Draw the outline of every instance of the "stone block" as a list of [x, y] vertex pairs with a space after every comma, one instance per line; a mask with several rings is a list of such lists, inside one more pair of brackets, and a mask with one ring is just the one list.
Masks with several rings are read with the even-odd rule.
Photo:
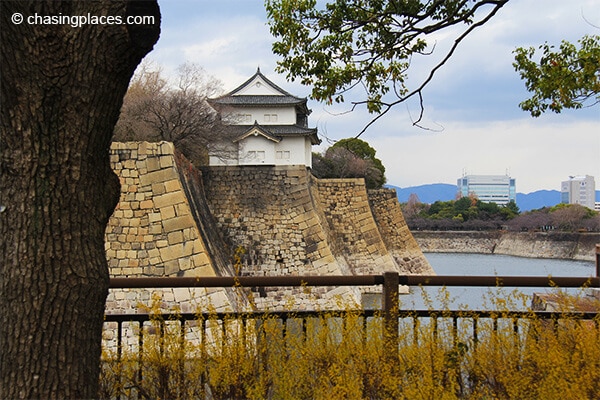
[[157, 265], [161, 263], [162, 263], [162, 259], [158, 256], [156, 257], [151, 257], [149, 260], [149, 265]]
[[165, 220], [162, 221], [163, 228], [166, 233], [171, 232], [178, 230], [181, 230], [195, 226], [195, 223], [190, 214], [185, 216], [177, 217]]
[[173, 293], [173, 289], [165, 289], [163, 292], [162, 299], [163, 301], [168, 302], [173, 302], [175, 301], [175, 297]]
[[150, 172], [144, 175], [140, 175], [139, 179], [140, 181], [140, 185], [144, 186], [148, 186], [154, 183], [160, 183], [168, 181], [174, 179], [178, 179], [177, 171], [173, 168], [168, 168], [170, 169], [166, 169]]
[[192, 262], [190, 257], [189, 257], [178, 258], [179, 270], [180, 271], [190, 270], [193, 266]]
[[183, 252], [184, 256], [189, 256], [193, 254], [196, 247], [195, 242], [184, 242], [183, 245]]
[[172, 260], [164, 263], [164, 267], [165, 273], [167, 276], [171, 276], [176, 275], [180, 271], [179, 266], [179, 264], [177, 260]]
[[218, 312], [225, 311], [231, 307], [230, 303], [226, 295], [224, 290], [214, 293], [208, 294], [208, 303]]
[[160, 156], [159, 159], [159, 163], [161, 168], [168, 168], [173, 166], [174, 164], [173, 156], [171, 155], [168, 155], [164, 156]]
[[190, 214], [190, 207], [187, 202], [183, 202], [183, 203], [176, 204], [175, 207], [176, 214], [177, 216], [181, 216]]
[[153, 201], [151, 200], [144, 200], [139, 203], [139, 208], [142, 209], [153, 209]]
[[111, 292], [114, 297], [114, 300], [118, 301], [123, 300], [125, 300], [125, 292], [122, 290], [115, 290]]
[[173, 293], [175, 301], [179, 303], [191, 301], [193, 298], [190, 292], [190, 288], [173, 288]]
[[172, 192], [157, 196], [153, 197], [155, 207], [160, 208], [165, 206], [174, 205], [181, 203], [187, 203], [187, 200], [183, 191], [175, 191], [177, 192]]
[[136, 258], [132, 258], [128, 260], [128, 262], [127, 266], [130, 268], [134, 268], [139, 266], [139, 260]]
[[185, 241], [195, 240], [197, 237], [196, 232], [194, 228], [187, 228], [183, 230], [182, 229], [183, 239]]
[[163, 232], [162, 225], [158, 224], [154, 224], [156, 225], [151, 225], [149, 228], [149, 233], [153, 235], [158, 235], [162, 233]]
[[169, 154], [169, 155], [174, 153], [174, 145], [170, 142], [169, 142], [164, 141], [159, 143], [160, 148], [158, 149], [156, 154], [160, 154], [164, 155]]
[[183, 242], [183, 235], [182, 231], [175, 231], [167, 234], [167, 239], [170, 245], [181, 243]]
[[209, 266], [211, 265], [210, 260], [206, 253], [198, 253], [200, 254], [196, 254], [191, 257], [193, 263], [196, 268], [199, 267]]
[[167, 191], [164, 183], [160, 182], [155, 182], [157, 183], [152, 183], [151, 188], [153, 196], [154, 195], [160, 195], [166, 193]]
[[135, 161], [134, 159], [129, 159], [122, 162], [124, 170], [130, 170], [136, 168]]
[[137, 151], [140, 156], [143, 155], [147, 155], [149, 151], [151, 151], [152, 144], [148, 142], [144, 141], [137, 143]]
[[168, 206], [164, 206], [160, 208], [160, 212], [161, 220], [167, 220], [176, 216], [175, 210], [173, 206], [169, 205]]
[[182, 243], [178, 244], [164, 247], [159, 247], [160, 254], [163, 261], [175, 260], [186, 255], [184, 253], [184, 248]]
[[178, 179], [173, 179], [163, 183], [165, 191], [166, 192], [173, 192], [182, 190], [182, 188], [180, 183]]
[[154, 236], [154, 235], [147, 234], [148, 230], [147, 228], [146, 230], [146, 234], [143, 235], [143, 239], [142, 240], [145, 244], [145, 248], [147, 249], [151, 249], [155, 247], [154, 242], [153, 244]]
[[201, 267], [196, 267], [192, 269], [184, 271], [183, 274], [184, 277], [192, 277], [215, 276], [214, 270], [213, 270], [211, 266], [203, 266]]
[[159, 159], [156, 157], [151, 157], [146, 159], [146, 167], [149, 172], [156, 171], [160, 169], [161, 168], [160, 165]]
[[161, 221], [161, 216], [159, 212], [150, 212], [152, 213], [148, 213], [149, 222], [152, 223], [158, 222]]
[[164, 267], [156, 265], [151, 265], [143, 268], [143, 274], [146, 276], [160, 276], [164, 275]]

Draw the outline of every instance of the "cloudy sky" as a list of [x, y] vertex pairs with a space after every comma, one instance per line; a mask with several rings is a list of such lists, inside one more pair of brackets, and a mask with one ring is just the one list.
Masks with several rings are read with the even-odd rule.
[[[585, 34], [600, 34], [600, 0], [511, 0], [489, 23], [474, 32], [436, 76], [424, 93], [425, 115], [423, 123], [429, 130], [414, 127], [411, 122], [420, 109], [413, 103], [398, 106], [375, 124], [361, 137], [372, 145], [387, 169], [388, 184], [404, 187], [432, 183], [454, 183], [463, 174], [509, 174], [517, 180], [517, 191], [527, 193], [541, 189], [560, 189], [560, 182], [570, 175], [593, 175], [600, 189], [600, 105], [588, 109], [546, 115], [535, 119], [519, 109], [517, 104], [528, 96], [522, 82], [512, 66], [515, 47], [537, 46], [545, 42], [558, 45], [562, 39], [575, 42]], [[271, 52], [272, 37], [269, 32], [263, 0], [159, 0], [163, 17], [161, 38], [148, 58], [160, 65], [167, 74], [173, 73], [178, 65], [187, 61], [199, 64], [210, 74], [222, 81], [225, 92], [233, 89], [255, 73], [257, 66], [268, 77], [283, 88], [301, 97], [309, 96], [310, 89], [294, 82], [286, 82], [285, 77], [274, 72], [277, 59]], [[328, 107], [323, 104], [309, 100], [309, 106], [313, 111], [308, 124], [319, 128], [325, 146], [329, 141], [354, 136], [371, 120], [372, 116], [363, 111], [340, 115], [347, 106]], [[413, 63], [412, 79], [416, 82], [423, 75], [430, 60], [424, 59]], [[449, 35], [439, 35], [434, 39], [439, 49], [448, 44]]]

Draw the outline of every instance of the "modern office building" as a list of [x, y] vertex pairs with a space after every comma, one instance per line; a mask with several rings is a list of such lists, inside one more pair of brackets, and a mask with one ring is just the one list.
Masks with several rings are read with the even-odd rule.
[[473, 195], [483, 202], [492, 202], [501, 205], [505, 205], [512, 201], [516, 201], [516, 180], [507, 175], [465, 175], [457, 180], [457, 188], [459, 196], [462, 197]]
[[593, 176], [585, 175], [578, 176], [570, 176], [569, 180], [561, 182], [561, 202], [569, 204], [579, 204], [593, 210], [595, 207], [595, 181]]

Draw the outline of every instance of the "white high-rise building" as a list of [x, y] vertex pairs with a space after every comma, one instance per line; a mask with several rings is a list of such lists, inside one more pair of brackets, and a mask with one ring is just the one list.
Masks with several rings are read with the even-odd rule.
[[569, 204], [579, 204], [593, 210], [595, 207], [595, 181], [593, 176], [585, 175], [579, 176], [570, 176], [569, 180], [561, 182], [561, 202]]
[[474, 195], [483, 202], [492, 202], [501, 205], [505, 205], [512, 201], [516, 201], [516, 180], [507, 175], [466, 175], [457, 180], [457, 189], [460, 197], [466, 197], [470, 195]]

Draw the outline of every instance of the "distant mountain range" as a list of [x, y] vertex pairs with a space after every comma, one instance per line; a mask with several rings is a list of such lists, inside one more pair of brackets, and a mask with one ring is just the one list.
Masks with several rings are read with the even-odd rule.
[[436, 201], [447, 201], [456, 199], [457, 187], [458, 186], [449, 184], [437, 183], [439, 184], [429, 184], [404, 188], [391, 185], [385, 185], [388, 187], [396, 190], [397, 196], [400, 203], [404, 203], [408, 201], [409, 197], [413, 193], [417, 195], [421, 203], [425, 203], [430, 204]]
[[[401, 188], [393, 185], [385, 185], [396, 190], [399, 202], [403, 203], [408, 201], [410, 195], [413, 193], [417, 195], [422, 203], [432, 203], [436, 201], [447, 201], [456, 199], [457, 188], [456, 185], [438, 183]], [[544, 207], [550, 207], [560, 203], [560, 191], [554, 190], [540, 190], [527, 194], [517, 193], [516, 203], [521, 211], [527, 211]], [[596, 199], [600, 198], [600, 191], [596, 191]]]

